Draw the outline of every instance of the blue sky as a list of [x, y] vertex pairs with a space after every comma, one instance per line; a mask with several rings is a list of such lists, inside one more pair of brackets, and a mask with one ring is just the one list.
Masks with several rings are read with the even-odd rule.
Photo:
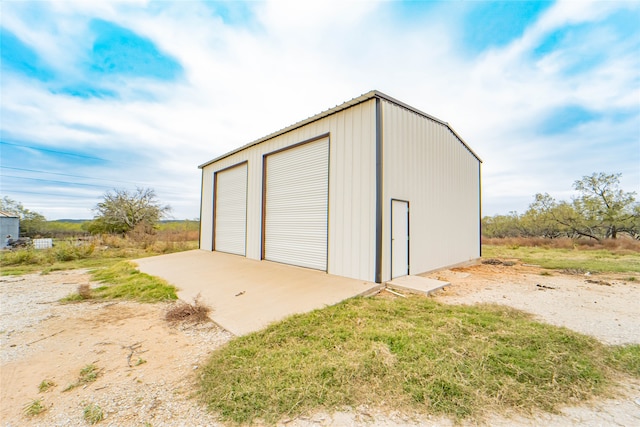
[[237, 147], [374, 89], [379, 90], [449, 123], [483, 159], [483, 213], [489, 215], [526, 210], [536, 192], [547, 192], [558, 198], [569, 199], [573, 181], [595, 172], [621, 173], [624, 190], [640, 191], [640, 2], [590, 1], [528, 2], [397, 2], [385, 1], [150, 2], [141, 0], [128, 2], [71, 1], [57, 2], [3, 2], [0, 6], [1, 73], [0, 78], [0, 192], [51, 219], [93, 217], [92, 209], [109, 188], [154, 187], [161, 201], [172, 206], [175, 219], [195, 218], [199, 216], [200, 164]]

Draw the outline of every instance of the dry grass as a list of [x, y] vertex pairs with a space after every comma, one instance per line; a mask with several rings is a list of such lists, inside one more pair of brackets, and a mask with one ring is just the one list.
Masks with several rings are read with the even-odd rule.
[[510, 238], [506, 239], [483, 239], [482, 256], [487, 260], [494, 258], [511, 260], [517, 259], [524, 263], [540, 265], [545, 268], [560, 270], [567, 273], [583, 274], [587, 272], [595, 273], [600, 272], [640, 272], [640, 242], [629, 239], [622, 239], [604, 241], [599, 246], [593, 242], [575, 241], [568, 239], [539, 239]]
[[80, 298], [84, 300], [87, 299], [91, 299], [92, 295], [91, 288], [89, 284], [82, 284], [78, 286], [78, 294]]
[[183, 301], [179, 301], [173, 304], [167, 311], [165, 315], [165, 319], [170, 322], [199, 323], [210, 321], [209, 314], [213, 309], [200, 301], [200, 293], [194, 299], [192, 305]]
[[631, 252], [640, 252], [640, 240], [635, 240], [625, 236], [616, 239], [607, 239], [599, 242], [592, 239], [580, 239], [560, 238], [552, 239], [539, 237], [533, 238], [518, 237], [508, 238], [482, 238], [482, 245], [505, 246], [514, 248], [523, 247], [535, 247], [561, 249], [594, 250], [607, 250], [616, 254], [625, 254]]
[[37, 272], [45, 272], [82, 268], [107, 267], [120, 261], [195, 249], [198, 244], [196, 235], [196, 240], [183, 240], [194, 236], [190, 234], [166, 234], [154, 235], [149, 238], [138, 241], [128, 236], [119, 236], [109, 235], [88, 237], [81, 240], [54, 240], [55, 245], [52, 249], [38, 250], [31, 248], [12, 251], [0, 251], [0, 275], [19, 275]]

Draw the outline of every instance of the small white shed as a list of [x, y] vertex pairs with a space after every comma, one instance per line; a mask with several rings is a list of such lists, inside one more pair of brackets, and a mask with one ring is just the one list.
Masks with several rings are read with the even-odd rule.
[[403, 275], [421, 273], [470, 261], [480, 257], [481, 177], [481, 160], [448, 124], [377, 91], [371, 91], [359, 97], [269, 135], [201, 165], [202, 175], [200, 249], [230, 253], [258, 260], [268, 260], [321, 270], [332, 274], [381, 283]]
[[5, 248], [7, 245], [9, 237], [7, 236], [11, 236], [11, 239], [17, 240], [19, 237], [19, 219], [18, 215], [8, 212], [4, 211], [0, 211], [0, 249]]

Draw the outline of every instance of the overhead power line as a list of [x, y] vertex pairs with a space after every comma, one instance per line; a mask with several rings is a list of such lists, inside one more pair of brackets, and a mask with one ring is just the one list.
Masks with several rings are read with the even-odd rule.
[[[57, 185], [76, 186], [81, 186], [104, 190], [110, 190], [115, 189], [111, 186], [83, 183], [64, 181], [54, 180], [39, 178], [35, 178], [18, 176], [10, 175], [0, 174], [1, 177], [6, 178], [10, 178], [24, 180], [35, 181], [53, 184]], [[162, 193], [169, 194], [180, 195], [184, 194], [184, 190], [176, 188], [174, 187], [175, 191], [165, 189], [168, 187], [156, 187], [162, 189]], [[135, 187], [140, 185], [132, 183], [128, 186]]]
[[49, 152], [64, 155], [90, 159], [105, 161], [110, 161], [103, 158], [98, 157], [79, 154], [70, 152], [50, 149], [22, 144], [15, 143], [4, 141], [0, 141], [0, 144], [32, 149], [39, 151]]
[[108, 182], [114, 182], [126, 184], [133, 186], [151, 186], [155, 188], [173, 190], [177, 190], [182, 191], [184, 188], [163, 186], [157, 187], [155, 185], [148, 183], [126, 181], [111, 179], [99, 178], [81, 175], [69, 174], [62, 173], [52, 172], [41, 170], [21, 168], [2, 166], [2, 169], [14, 170], [18, 171], [29, 172], [52, 175], [86, 179]]
[[26, 180], [51, 183], [54, 184], [60, 184], [78, 186], [84, 186], [96, 188], [110, 189], [110, 187], [93, 184], [79, 183], [75, 182], [61, 181], [38, 178], [25, 177], [10, 175], [1, 174], [0, 176], [8, 178], [12, 178]]
[[68, 198], [87, 199], [88, 195], [70, 194], [54, 194], [50, 193], [36, 192], [20, 190], [10, 190], [8, 191], [3, 191], [3, 193], [10, 194], [27, 194], [47, 196], [58, 198]]
[[2, 169], [16, 170], [19, 171], [30, 172], [62, 176], [95, 180], [99, 181], [116, 182], [128, 184], [135, 184], [130, 182], [112, 179], [108, 179], [92, 177], [80, 175], [52, 172], [40, 170], [20, 168], [4, 166], [2, 166]]

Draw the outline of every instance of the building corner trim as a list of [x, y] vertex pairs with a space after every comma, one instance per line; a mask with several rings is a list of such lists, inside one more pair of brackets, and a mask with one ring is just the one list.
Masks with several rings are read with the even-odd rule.
[[376, 123], [375, 128], [375, 137], [376, 167], [375, 171], [376, 175], [376, 197], [375, 201], [376, 205], [375, 232], [375, 283], [382, 283], [382, 229], [383, 223], [382, 219], [383, 209], [383, 167], [382, 132], [382, 107], [380, 97], [375, 97], [375, 119]]
[[201, 179], [201, 188], [200, 201], [199, 220], [199, 224], [198, 245], [198, 249], [202, 249], [202, 231], [203, 217], [202, 219], [203, 209], [204, 183], [204, 176], [205, 172], [203, 168], [202, 170]]
[[478, 167], [478, 184], [479, 188], [478, 190], [479, 218], [478, 217], [479, 224], [479, 257], [482, 258], [482, 164], [483, 163], [479, 162]]

